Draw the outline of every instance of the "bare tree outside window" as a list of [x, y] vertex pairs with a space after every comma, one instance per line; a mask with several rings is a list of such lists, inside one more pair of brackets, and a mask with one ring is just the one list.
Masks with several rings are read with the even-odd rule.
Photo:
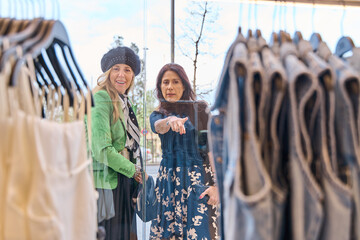
[[199, 89], [197, 82], [197, 72], [199, 64], [199, 55], [211, 55], [212, 39], [213, 39], [212, 34], [217, 31], [216, 21], [218, 18], [219, 8], [216, 3], [205, 1], [190, 1], [186, 11], [188, 15], [185, 20], [179, 22], [183, 34], [179, 35], [176, 39], [176, 43], [178, 48], [184, 56], [188, 57], [192, 61], [194, 69], [192, 83], [195, 94], [200, 95], [204, 95], [209, 94], [212, 90], [205, 91], [197, 93]]

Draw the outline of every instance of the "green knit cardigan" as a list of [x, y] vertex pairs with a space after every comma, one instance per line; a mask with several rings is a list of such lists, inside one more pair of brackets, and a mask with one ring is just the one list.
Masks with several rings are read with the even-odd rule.
[[[95, 105], [92, 109], [91, 116], [91, 121], [92, 141], [91, 145], [93, 158], [93, 165], [95, 188], [112, 189], [116, 188], [118, 182], [117, 178], [118, 172], [130, 178], [135, 174], [135, 166], [134, 161], [127, 159], [122, 155], [118, 153], [124, 149], [126, 140], [126, 129], [121, 117], [113, 124], [113, 107], [111, 99], [106, 90], [100, 90], [93, 95]], [[120, 104], [119, 103], [119, 109], [122, 114]]]

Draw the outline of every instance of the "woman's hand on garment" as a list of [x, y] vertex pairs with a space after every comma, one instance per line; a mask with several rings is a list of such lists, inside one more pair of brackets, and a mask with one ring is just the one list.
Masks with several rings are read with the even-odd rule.
[[184, 125], [185, 123], [188, 119], [188, 117], [183, 118], [179, 118], [174, 116], [170, 117], [169, 117], [166, 124], [169, 125], [171, 129], [175, 132], [179, 132], [181, 135], [186, 133], [185, 127]]
[[200, 200], [201, 199], [207, 195], [208, 195], [209, 199], [207, 203], [210, 205], [215, 205], [219, 204], [219, 197], [218, 190], [216, 186], [211, 186], [205, 190], [200, 196]]

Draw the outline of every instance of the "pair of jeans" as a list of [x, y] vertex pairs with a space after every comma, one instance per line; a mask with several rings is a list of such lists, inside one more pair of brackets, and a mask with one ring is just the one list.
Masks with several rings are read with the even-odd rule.
[[[289, 111], [289, 126], [288, 130], [289, 138], [289, 148], [290, 160], [289, 164], [291, 179], [290, 183], [291, 195], [291, 205], [292, 237], [296, 240], [300, 239], [315, 240], [319, 237], [324, 216], [322, 203], [323, 199], [323, 194], [321, 189], [311, 171], [310, 165], [313, 160], [311, 141], [309, 134], [313, 129], [313, 120], [316, 115], [316, 102], [318, 104], [316, 92], [318, 85], [316, 78], [311, 74], [303, 63], [297, 58], [297, 50], [293, 44], [285, 42], [281, 45], [280, 53], [286, 69], [289, 82], [289, 88], [288, 88], [290, 104]], [[310, 101], [314, 102], [313, 107]]]
[[226, 173], [224, 184], [225, 192], [227, 192], [226, 208], [224, 214], [226, 230], [225, 235], [226, 239], [268, 239], [272, 239], [273, 223], [272, 215], [271, 180], [263, 164], [261, 150], [261, 142], [259, 138], [261, 132], [265, 127], [263, 122], [257, 120], [258, 115], [263, 113], [263, 100], [255, 95], [263, 93], [264, 88], [259, 88], [257, 93], [254, 89], [254, 85], [255, 81], [261, 81], [256, 84], [263, 84], [259, 65], [259, 59], [256, 52], [251, 52], [249, 62], [247, 58], [247, 49], [243, 43], [240, 43], [235, 46], [229, 69], [230, 84], [229, 85], [229, 101], [227, 107], [226, 116], [228, 125], [225, 124], [225, 131], [224, 140], [226, 148], [223, 150], [229, 152], [228, 170]]
[[329, 240], [344, 239], [350, 239], [351, 218], [352, 208], [352, 196], [350, 186], [341, 181], [338, 175], [339, 169], [337, 163], [336, 150], [335, 127], [335, 74], [332, 68], [321, 58], [312, 51], [312, 47], [308, 41], [301, 40], [298, 45], [301, 58], [307, 65], [310, 70], [318, 80], [319, 84], [317, 91], [318, 97], [321, 101], [319, 114], [317, 116], [314, 131], [312, 138], [313, 145], [315, 166], [319, 166], [317, 177], [322, 187], [324, 195], [323, 208], [324, 206], [324, 220], [319, 239]]
[[351, 237], [354, 239], [360, 239], [360, 212], [360, 170], [359, 127], [359, 96], [360, 82], [357, 74], [344, 62], [336, 56], [331, 56], [328, 61], [331, 66], [335, 69], [336, 73], [336, 114], [335, 123], [339, 168], [344, 170], [339, 173], [343, 181], [350, 183], [353, 196], [354, 206], [355, 210], [353, 214]]
[[[224, 137], [225, 125], [225, 120], [229, 119], [226, 114], [226, 108], [228, 108], [228, 102], [232, 101], [236, 102], [236, 99], [229, 99], [229, 85], [230, 81], [229, 76], [229, 65], [232, 58], [234, 49], [237, 44], [247, 42], [240, 30], [236, 38], [229, 48], [225, 60], [224, 65], [219, 81], [216, 93], [215, 101], [211, 109], [213, 112], [217, 112], [217, 114], [213, 114], [210, 118], [208, 125], [209, 133], [209, 142], [210, 152], [212, 152], [216, 170], [216, 177], [219, 191], [220, 203], [220, 219], [219, 223], [220, 235], [223, 240], [224, 238], [224, 216], [223, 211], [225, 207], [224, 196], [224, 177], [226, 172], [228, 168], [228, 159], [229, 159], [227, 146], [224, 141], [226, 137]], [[233, 120], [237, 121], [236, 119]]]
[[[283, 153], [284, 149], [284, 132], [279, 129], [287, 126], [283, 123], [285, 110], [285, 98], [287, 87], [287, 79], [285, 71], [280, 61], [267, 45], [263, 45], [261, 52], [262, 62], [264, 67], [265, 75], [268, 79], [269, 94], [265, 110], [265, 114], [267, 121], [265, 130], [269, 133], [265, 136], [267, 137], [263, 150], [264, 153], [263, 158], [266, 168], [270, 175], [272, 184], [273, 217], [273, 224], [274, 228], [273, 235], [273, 239], [283, 239], [284, 235], [286, 202], [288, 194], [288, 187], [287, 180], [285, 177], [286, 158]], [[259, 38], [259, 46], [262, 46], [261, 42], [267, 42]]]

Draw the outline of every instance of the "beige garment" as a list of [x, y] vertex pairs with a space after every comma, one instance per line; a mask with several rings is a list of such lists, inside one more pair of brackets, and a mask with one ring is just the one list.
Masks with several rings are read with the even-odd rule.
[[17, 115], [14, 119], [14, 131], [12, 148], [10, 150], [12, 154], [9, 162], [5, 204], [4, 215], [4, 239], [29, 239], [28, 236], [27, 207], [29, 192], [31, 184], [33, 161], [36, 157], [36, 153], [34, 145], [34, 141], [33, 128], [31, 119], [26, 119], [24, 113]]
[[[87, 157], [85, 138], [85, 126], [83, 121], [77, 121], [69, 123], [57, 123], [37, 118], [34, 123], [36, 150], [38, 154], [38, 165], [34, 169], [33, 181], [28, 209], [30, 219], [31, 239], [37, 239], [90, 240], [96, 238], [97, 223], [96, 214], [96, 201], [95, 192], [92, 179], [88, 168], [90, 162]], [[53, 238], [43, 237], [43, 232], [44, 226], [40, 223], [33, 220], [47, 217], [55, 219], [61, 224], [60, 233]]]
[[[12, 139], [13, 121], [8, 117], [9, 113], [8, 98], [7, 90], [8, 80], [10, 76], [11, 72], [11, 63], [7, 62], [4, 67], [0, 73], [0, 131], [1, 135], [0, 140], [0, 213], [4, 212], [5, 195], [7, 186], [7, 181], [8, 167], [10, 152], [11, 144], [13, 143]], [[4, 239], [3, 234], [3, 230], [4, 214], [0, 214], [0, 239]]]
[[9, 89], [10, 98], [15, 101], [11, 109], [14, 122], [13, 144], [11, 150], [12, 156], [10, 162], [4, 208], [4, 239], [17, 239], [21, 240], [32, 239], [61, 239], [65, 240], [80, 239], [89, 240], [96, 238], [97, 223], [96, 218], [96, 193], [90, 171], [88, 169], [90, 162], [87, 157], [87, 152], [85, 134], [85, 126], [83, 121], [77, 121], [70, 123], [58, 123], [39, 118], [39, 110], [36, 99], [31, 96], [28, 82], [33, 72], [24, 66], [19, 76], [17, 87]]

